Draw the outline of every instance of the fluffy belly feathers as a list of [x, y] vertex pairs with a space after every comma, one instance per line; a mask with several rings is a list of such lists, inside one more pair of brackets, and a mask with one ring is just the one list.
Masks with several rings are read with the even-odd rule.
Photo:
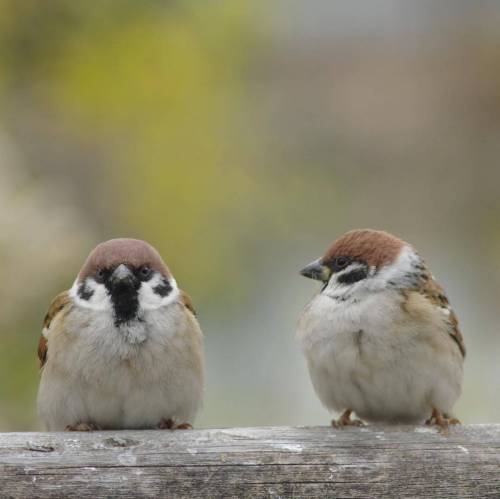
[[[332, 305], [331, 298], [319, 295], [311, 302], [299, 325], [299, 338], [306, 356], [313, 385], [322, 403], [329, 409], [340, 411], [351, 409], [360, 417], [369, 421], [416, 423], [428, 418], [433, 408], [449, 413], [460, 392], [462, 373], [461, 357], [458, 350], [450, 356], [448, 348], [443, 348], [444, 342], [451, 341], [444, 330], [436, 329], [434, 322], [419, 322], [419, 328], [411, 321], [402, 318], [400, 301], [394, 296], [374, 296], [361, 303]], [[433, 335], [433, 341], [428, 341], [428, 335]]]
[[[91, 422], [105, 429], [140, 428], [155, 428], [162, 418], [191, 423], [200, 407], [203, 393], [203, 365], [200, 328], [194, 329], [195, 338], [189, 336], [183, 323], [165, 324], [160, 321], [151, 321], [146, 332], [147, 339], [139, 344], [128, 344], [118, 337], [111, 328], [104, 331], [95, 328], [91, 331], [79, 330], [77, 334], [62, 332], [50, 338], [49, 358], [42, 372], [38, 398], [38, 410], [49, 430], [64, 430], [65, 426], [83, 422]], [[174, 333], [166, 334], [170, 327]]]

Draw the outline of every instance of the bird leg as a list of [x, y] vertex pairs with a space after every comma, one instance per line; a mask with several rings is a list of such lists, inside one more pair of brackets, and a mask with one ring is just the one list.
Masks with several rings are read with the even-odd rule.
[[66, 426], [65, 431], [79, 431], [86, 432], [99, 431], [103, 429], [98, 425], [93, 423], [88, 423], [80, 422], [75, 424]]
[[184, 423], [176, 424], [174, 420], [170, 418], [168, 419], [162, 418], [159, 423], [157, 427], [159, 428], [157, 429], [182, 430], [186, 430], [193, 429], [192, 425], [188, 423]]
[[447, 431], [450, 425], [454, 425], [461, 424], [457, 418], [450, 417], [446, 414], [443, 414], [438, 410], [434, 408], [432, 411], [431, 417], [424, 423], [427, 425], [434, 425], [439, 427], [443, 431]]
[[349, 419], [352, 413], [352, 409], [347, 409], [343, 413], [338, 420], [332, 420], [331, 425], [336, 428], [340, 428], [348, 426], [364, 426], [363, 420], [355, 419]]
[[193, 426], [191, 424], [187, 423], [180, 423], [182, 424], [177, 424], [174, 429], [181, 430], [189, 430], [193, 429]]

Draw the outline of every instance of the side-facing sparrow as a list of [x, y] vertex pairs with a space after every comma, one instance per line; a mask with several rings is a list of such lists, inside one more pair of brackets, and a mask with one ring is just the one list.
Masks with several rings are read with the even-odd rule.
[[46, 316], [38, 350], [41, 369], [41, 377], [38, 395], [38, 413], [49, 430], [70, 430], [162, 428], [190, 428], [202, 401], [204, 379], [202, 334], [189, 297], [177, 287], [176, 282], [158, 252], [146, 242], [132, 239], [115, 239], [100, 244], [90, 253], [71, 289], [60, 294], [53, 301]]
[[451, 410], [461, 391], [463, 364], [465, 348], [455, 315], [443, 290], [430, 273], [422, 259], [409, 244], [385, 232], [372, 230], [354, 230], [345, 234], [330, 247], [324, 256], [305, 267], [300, 274], [321, 281], [324, 286], [306, 307], [299, 320], [298, 337], [307, 360], [310, 375], [316, 392], [325, 407], [342, 413], [340, 419], [331, 423], [339, 426], [362, 423], [349, 418], [352, 412], [366, 421], [393, 423], [419, 423], [424, 421], [441, 426], [459, 422], [451, 417]]

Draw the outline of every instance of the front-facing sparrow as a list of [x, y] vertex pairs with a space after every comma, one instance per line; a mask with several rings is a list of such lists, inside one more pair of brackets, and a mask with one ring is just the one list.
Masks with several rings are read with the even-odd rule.
[[420, 257], [409, 244], [385, 232], [372, 230], [353, 230], [340, 237], [327, 251], [325, 255], [307, 266], [301, 271], [302, 275], [322, 282], [322, 289], [305, 308], [299, 320], [298, 337], [305, 355], [314, 388], [325, 408], [343, 413], [335, 425], [359, 424], [359, 421], [349, 419], [352, 412], [365, 421], [392, 423], [420, 423], [424, 421], [442, 426], [457, 422], [451, 415], [452, 408], [460, 394], [465, 348], [455, 315], [441, 286], [437, 283]]
[[115, 239], [100, 244], [89, 255], [70, 290], [62, 293], [55, 298], [45, 319], [43, 333], [39, 343], [38, 354], [42, 371], [38, 396], [38, 413], [49, 430], [135, 429], [144, 428], [189, 428], [201, 405], [203, 390], [203, 355], [202, 334], [189, 297], [178, 288], [175, 280], [157, 251], [146, 242], [132, 239]]

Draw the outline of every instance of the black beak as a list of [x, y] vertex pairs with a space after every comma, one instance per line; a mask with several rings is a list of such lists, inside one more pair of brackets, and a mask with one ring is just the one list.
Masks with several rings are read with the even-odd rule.
[[137, 280], [132, 271], [124, 264], [120, 264], [113, 272], [111, 276], [110, 280], [114, 288], [115, 287], [123, 287], [121, 286], [130, 287], [135, 287]]
[[332, 272], [329, 267], [323, 264], [322, 260], [319, 259], [312, 262], [305, 267], [300, 271], [300, 274], [308, 278], [318, 280], [326, 283], [330, 279]]

